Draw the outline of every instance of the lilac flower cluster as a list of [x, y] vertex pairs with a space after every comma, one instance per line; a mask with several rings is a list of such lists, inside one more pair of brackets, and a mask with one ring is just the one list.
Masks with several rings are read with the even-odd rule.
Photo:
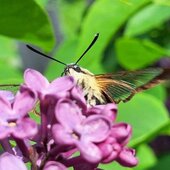
[[[0, 170], [26, 170], [25, 162], [30, 162], [32, 170], [65, 170], [69, 167], [72, 167], [76, 170], [80, 170], [84, 169], [91, 170], [95, 170], [101, 162], [104, 164], [116, 161], [123, 166], [132, 167], [138, 163], [134, 150], [126, 147], [132, 132], [131, 126], [125, 123], [116, 123], [117, 108], [115, 104], [98, 105], [93, 107], [88, 107], [81, 91], [75, 83], [73, 78], [67, 76], [55, 79], [50, 84], [47, 79], [38, 72], [31, 69], [27, 69], [24, 74], [24, 82], [15, 96], [11, 92], [5, 91], [0, 91], [0, 142], [4, 151], [0, 156]], [[31, 119], [29, 113], [33, 111], [40, 116], [40, 124]]]

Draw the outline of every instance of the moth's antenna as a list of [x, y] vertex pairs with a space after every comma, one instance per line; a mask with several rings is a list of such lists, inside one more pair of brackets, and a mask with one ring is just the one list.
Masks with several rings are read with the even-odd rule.
[[43, 53], [28, 45], [26, 45], [29, 49], [36, 53], [41, 55], [45, 57], [53, 60], [57, 62], [66, 66], [68, 65], [58, 60]]
[[99, 33], [95, 34], [95, 36], [91, 43], [81, 56], [79, 58], [76, 62], [75, 64], [77, 64], [82, 58], [89, 50], [95, 43], [99, 36]]

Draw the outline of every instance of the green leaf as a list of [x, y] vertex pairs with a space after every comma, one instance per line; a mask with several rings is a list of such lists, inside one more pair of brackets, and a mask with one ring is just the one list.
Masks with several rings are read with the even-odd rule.
[[35, 0], [40, 6], [45, 7], [47, 4], [49, 0]]
[[77, 33], [80, 28], [81, 22], [82, 24], [82, 19], [84, 12], [84, 11], [86, 7], [86, 2], [83, 0], [78, 0], [80, 1], [75, 0], [71, 1], [59, 0], [57, 2], [56, 0], [57, 17], [58, 17], [60, 22], [60, 26], [62, 34], [64, 34], [65, 37], [69, 38], [73, 36]]
[[22, 83], [22, 76], [18, 69], [13, 66], [12, 65], [10, 61], [11, 60], [3, 59], [5, 58], [0, 58], [0, 74], [1, 72], [0, 77], [0, 84], [7, 84]]
[[165, 102], [167, 96], [165, 88], [163, 85], [159, 85], [157, 86], [156, 86], [152, 88], [145, 91], [143, 92], [154, 96], [156, 97], [156, 98], [163, 102]]
[[170, 119], [168, 123], [167, 121], [167, 125], [166, 123], [165, 125], [162, 129], [160, 133], [162, 135], [169, 135], [170, 137]]
[[149, 40], [144, 40], [128, 38], [121, 38], [117, 40], [116, 45], [116, 49], [117, 57], [119, 62], [124, 68], [133, 70], [134, 69], [140, 69], [155, 62], [159, 59], [164, 55], [168, 54], [168, 52], [164, 49], [162, 48], [158, 45], [154, 43]]
[[[67, 40], [66, 40], [60, 45], [54, 58], [55, 58], [67, 64], [72, 63], [74, 63], [76, 61], [75, 58], [75, 53], [77, 46], [77, 39], [75, 36], [74, 38]], [[55, 79], [57, 76], [61, 76], [61, 74], [64, 70], [65, 65], [64, 67], [62, 64], [52, 61], [51, 61], [48, 66], [46, 70], [46, 73], [45, 73], [47, 77], [51, 80]]]
[[157, 160], [155, 155], [154, 155], [153, 151], [148, 145], [144, 144], [140, 145], [137, 149], [137, 156], [136, 156], [139, 160], [139, 164], [135, 167], [132, 169], [137, 170], [145, 170], [150, 167], [151, 167], [156, 164]]
[[[101, 66], [101, 62], [102, 54], [103, 53], [106, 47], [115, 34], [126, 21], [134, 11], [135, 11], [141, 7], [151, 1], [149, 0], [139, 0], [141, 1], [132, 0], [128, 3], [118, 0], [96, 0], [92, 5], [88, 12], [87, 16], [86, 16], [82, 25], [82, 29], [79, 41], [79, 45], [77, 49], [77, 53], [75, 54], [79, 55], [86, 49], [94, 35], [95, 34], [99, 32], [100, 34], [99, 40], [98, 40], [94, 46], [88, 53], [85, 58], [81, 60], [81, 65], [86, 67], [90, 69], [93, 68], [94, 70], [91, 70], [95, 72], [95, 66], [96, 62], [100, 63]], [[102, 70], [102, 66], [99, 67], [101, 67], [101, 72]]]
[[153, 0], [154, 3], [164, 5], [170, 6], [170, 1], [168, 0]]
[[[1, 44], [0, 49], [0, 84], [13, 84], [17, 83], [17, 84], [22, 82], [22, 76], [20, 70], [19, 72], [20, 61], [19, 57], [17, 53], [16, 43], [12, 39], [2, 36], [0, 36], [0, 40]], [[1, 87], [0, 89], [6, 89]]]
[[145, 141], [152, 137], [162, 129], [169, 121], [168, 113], [162, 102], [156, 98], [148, 94], [145, 94], [141, 93], [143, 94], [138, 94], [130, 101], [126, 103], [123, 103], [119, 104], [118, 122], [126, 122], [132, 125], [133, 131], [133, 136], [131, 140], [130, 141], [130, 145], [133, 146]]
[[170, 19], [170, 6], [160, 5], [156, 4], [152, 4], [147, 6], [136, 14], [128, 21], [127, 26], [125, 32], [125, 36], [134, 36], [142, 34], [154, 28], [158, 27], [164, 23], [166, 21]]
[[1, 0], [0, 11], [0, 34], [13, 38], [23, 41], [26, 43], [31, 43], [40, 47], [47, 51], [50, 51], [54, 45], [54, 37], [51, 25], [48, 18], [46, 13], [35, 1], [31, 0], [25, 0], [27, 1], [19, 0], [11, 0], [9, 4], [9, 2], [5, 0]]
[[104, 170], [133, 170], [133, 168], [124, 167], [119, 164], [115, 161], [109, 164], [100, 164], [99, 168], [103, 169]]
[[150, 170], [169, 170], [170, 164], [170, 160], [169, 162], [170, 158], [170, 154], [168, 152], [168, 154], [163, 156], [159, 158], [159, 160], [156, 165], [149, 169]]
[[12, 58], [15, 58], [16, 61], [18, 59], [16, 58], [17, 56], [16, 44], [15, 44], [14, 40], [11, 39], [4, 36], [0, 36], [0, 43], [1, 41], [0, 50], [0, 58], [2, 57], [7, 59], [8, 58], [10, 60], [12, 60]]

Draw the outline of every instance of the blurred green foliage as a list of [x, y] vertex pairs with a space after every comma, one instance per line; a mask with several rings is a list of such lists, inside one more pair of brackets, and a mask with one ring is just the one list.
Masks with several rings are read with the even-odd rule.
[[[80, 65], [97, 74], [101, 73], [117, 71], [121, 69], [130, 70], [135, 70], [147, 67], [154, 66], [161, 58], [170, 56], [170, 0], [95, 0], [91, 2], [84, 0], [55, 0], [51, 1], [45, 0], [10, 0], [10, 4], [8, 0], [0, 0], [0, 82], [14, 83], [22, 81], [22, 74], [18, 67], [20, 55], [17, 48], [17, 41], [24, 43], [29, 43], [40, 48], [45, 52], [49, 52], [53, 49], [54, 57], [66, 63], [75, 62], [92, 40], [95, 33], [100, 33], [99, 39], [95, 45], [81, 61]], [[155, 170], [162, 169], [167, 170], [170, 166], [170, 152], [157, 158], [148, 143], [160, 134], [170, 135], [170, 123], [167, 109], [164, 104], [168, 96], [167, 87], [162, 85], [137, 95], [129, 103], [120, 103], [119, 108], [118, 121], [124, 121], [130, 123], [133, 127], [133, 134], [132, 139], [129, 145], [136, 148], [139, 159], [139, 165], [133, 170]], [[60, 75], [63, 70], [63, 66], [57, 63], [51, 61], [45, 71], [46, 76], [51, 80]], [[59, 34], [63, 36], [57, 49], [54, 50], [54, 45], [59, 43], [59, 39], [55, 41], [54, 29], [51, 22], [51, 19], [47, 12], [47, 7], [54, 11], [57, 19]], [[104, 169], [114, 169], [118, 170], [131, 169], [121, 167], [115, 163], [100, 166]]]

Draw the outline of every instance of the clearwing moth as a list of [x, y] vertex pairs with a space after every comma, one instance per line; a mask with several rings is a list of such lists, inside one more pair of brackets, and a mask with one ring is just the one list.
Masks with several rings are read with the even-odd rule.
[[29, 49], [43, 56], [53, 60], [61, 64], [65, 65], [64, 73], [63, 71], [62, 75], [72, 76], [75, 79], [76, 83], [82, 88], [83, 92], [88, 104], [90, 105], [94, 105], [114, 102], [117, 103], [122, 102], [120, 101], [126, 102], [128, 101], [137, 93], [144, 90], [149, 89], [162, 82], [166, 80], [170, 79], [170, 69], [168, 68], [162, 69], [164, 68], [150, 68], [137, 71], [123, 71], [112, 74], [113, 73], [105, 74], [101, 74], [95, 75], [88, 70], [78, 66], [78, 63], [83, 57], [87, 52], [94, 44], [98, 38], [100, 34], [96, 34], [93, 40], [88, 47], [75, 63], [71, 64], [66, 64], [58, 60], [43, 53], [28, 45], [27, 46]]

